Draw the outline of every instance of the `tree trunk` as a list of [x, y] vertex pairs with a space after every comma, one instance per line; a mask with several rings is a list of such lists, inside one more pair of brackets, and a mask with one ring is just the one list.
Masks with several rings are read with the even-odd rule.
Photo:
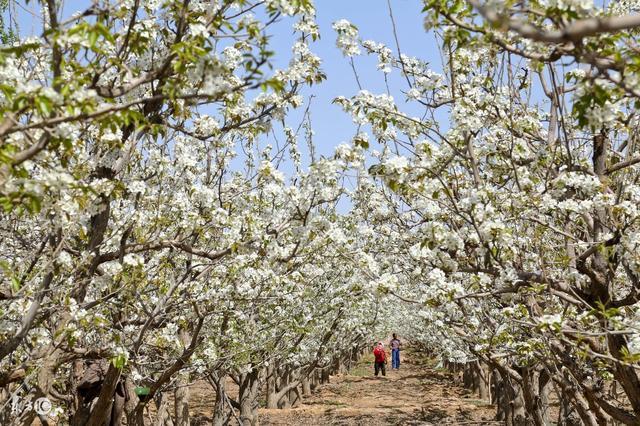
[[340, 373], [342, 368], [341, 362], [339, 357], [335, 357], [332, 363], [331, 373], [335, 375]]
[[270, 409], [274, 409], [278, 408], [278, 399], [277, 372], [277, 368], [273, 365], [269, 365], [267, 372], [268, 377], [266, 383], [266, 408]]
[[114, 396], [114, 401], [111, 414], [111, 426], [120, 426], [122, 423], [122, 418], [124, 414], [125, 409], [126, 393], [125, 384], [122, 380], [116, 385], [116, 390]]
[[279, 390], [277, 397], [278, 399], [277, 404], [279, 409], [285, 409], [290, 408], [291, 402], [289, 398], [289, 394], [288, 389], [290, 384], [291, 378], [291, 373], [287, 370], [280, 379], [280, 383]]
[[113, 365], [114, 364], [110, 363], [104, 380], [102, 383], [98, 399], [91, 411], [90, 416], [86, 425], [89, 426], [99, 426], [111, 423], [111, 414], [116, 387], [120, 378], [121, 370]]
[[70, 426], [85, 426], [89, 421], [92, 408], [92, 403], [96, 397], [100, 395], [102, 384], [109, 369], [109, 364], [107, 360], [102, 359], [89, 362], [78, 361], [73, 364], [71, 382], [73, 385], [72, 391], [74, 395], [74, 407], [70, 422]]
[[174, 410], [175, 426], [189, 426], [189, 390], [188, 386], [189, 382], [188, 377], [188, 373], [181, 373], [178, 378], [177, 383], [177, 387], [174, 392]]
[[215, 372], [210, 375], [211, 380], [210, 381], [214, 388], [216, 393], [213, 412], [213, 426], [223, 426], [228, 424], [231, 414], [227, 414], [227, 401], [225, 375], [219, 375]]
[[257, 399], [259, 388], [259, 371], [255, 369], [242, 376], [242, 379], [240, 383], [239, 394], [240, 416], [240, 420], [241, 426], [258, 426], [258, 406]]
[[155, 399], [156, 403], [157, 413], [155, 421], [153, 426], [174, 426], [174, 423], [171, 417], [170, 412], [170, 408], [169, 400], [166, 394], [160, 393], [158, 397]]
[[288, 400], [290, 401], [290, 405], [291, 407], [295, 407], [302, 403], [303, 398], [299, 386], [297, 386], [293, 388], [288, 392]]
[[530, 367], [526, 367], [522, 369], [522, 376], [523, 380], [521, 385], [523, 397], [525, 405], [527, 418], [527, 424], [533, 424], [537, 426], [546, 426], [548, 423], [547, 413], [548, 407], [545, 403], [548, 399], [546, 395], [542, 396], [548, 383], [548, 378], [545, 374], [540, 378], [540, 372]]
[[473, 373], [474, 375], [472, 364], [474, 363], [469, 362], [464, 364], [462, 376], [462, 383], [464, 388], [468, 390], [474, 391], [474, 380]]
[[305, 396], [311, 396], [312, 392], [311, 387], [311, 382], [309, 378], [310, 377], [306, 377], [302, 379], [302, 395]]
[[525, 407], [520, 386], [513, 382], [513, 379], [507, 374], [501, 374], [497, 368], [494, 372], [494, 388], [495, 400], [497, 408], [496, 420], [502, 420], [506, 426], [526, 426], [526, 419]]
[[571, 403], [568, 395], [563, 392], [560, 397], [560, 401], [559, 406], [560, 406], [557, 425], [562, 426], [579, 426], [582, 424], [579, 417], [576, 412], [576, 410]]
[[86, 423], [89, 415], [90, 409], [84, 402], [84, 398], [80, 393], [79, 389], [84, 371], [84, 364], [82, 360], [74, 360], [72, 366], [71, 371], [70, 386], [73, 398], [72, 407], [71, 426], [74, 426]]
[[445, 361], [443, 365], [445, 369], [453, 374], [454, 383], [458, 385], [462, 385], [464, 381], [464, 369], [462, 366], [462, 364], [449, 361]]
[[[634, 367], [627, 366], [620, 363], [616, 363], [613, 372], [614, 377], [620, 384], [623, 389], [632, 408], [635, 419], [640, 425], [640, 380]], [[624, 357], [622, 349], [627, 349], [625, 339], [619, 335], [608, 335], [607, 338], [608, 347], [612, 355], [618, 359], [623, 359]], [[622, 421], [622, 418], [616, 419]]]
[[[178, 373], [177, 382], [177, 387], [174, 392], [174, 414], [176, 426], [189, 426], [189, 388], [188, 390], [189, 382], [189, 372], [182, 372]], [[185, 349], [188, 346], [191, 339], [188, 332], [185, 328], [180, 328], [179, 333], [179, 339]]]
[[124, 408], [125, 413], [127, 421], [127, 425], [135, 425], [135, 409], [138, 403], [139, 399], [135, 392], [135, 385], [131, 379], [127, 377], [124, 382], [125, 399]]
[[479, 398], [485, 401], [490, 401], [491, 397], [490, 395], [491, 377], [490, 367], [481, 361], [477, 361], [478, 377], [478, 392]]
[[321, 370], [321, 379], [320, 383], [322, 384], [326, 384], [330, 383], [330, 376], [329, 369], [327, 368], [325, 368]]
[[542, 419], [545, 425], [550, 424], [549, 409], [549, 395], [551, 388], [551, 378], [548, 373], [547, 369], [543, 369], [543, 370], [539, 372], [538, 383], [538, 394], [540, 399], [540, 403], [543, 408], [542, 415]]

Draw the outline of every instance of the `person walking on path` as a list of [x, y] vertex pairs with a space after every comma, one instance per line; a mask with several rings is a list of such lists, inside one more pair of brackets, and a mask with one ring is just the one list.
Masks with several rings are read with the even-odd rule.
[[395, 333], [394, 332], [392, 340], [390, 341], [390, 345], [392, 353], [392, 369], [399, 369], [400, 365], [400, 359], [401, 341], [397, 338], [397, 334]]
[[378, 374], [381, 370], [382, 376], [386, 376], [386, 363], [387, 363], [385, 350], [382, 342], [378, 342], [378, 343], [373, 352], [375, 359], [374, 364], [375, 376], [378, 376]]

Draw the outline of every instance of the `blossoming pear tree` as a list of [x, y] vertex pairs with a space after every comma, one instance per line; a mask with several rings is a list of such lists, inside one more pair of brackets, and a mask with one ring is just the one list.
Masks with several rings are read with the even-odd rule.
[[[93, 2], [72, 15], [57, 1], [41, 2], [42, 26], [36, 36], [14, 40], [0, 49], [0, 207], [0, 260], [1, 272], [0, 387], [3, 407], [14, 398], [48, 398], [54, 406], [51, 416], [74, 425], [97, 424], [142, 424], [153, 402], [158, 423], [189, 424], [189, 382], [206, 378], [216, 387], [215, 420], [219, 425], [236, 416], [243, 424], [257, 424], [256, 408], [262, 384], [271, 380], [271, 404], [287, 406], [302, 384], [358, 351], [374, 325], [364, 320], [377, 302], [377, 292], [363, 290], [369, 264], [352, 264], [367, 251], [358, 238], [355, 217], [341, 217], [335, 205], [346, 196], [339, 177], [347, 164], [339, 157], [321, 160], [306, 168], [301, 163], [294, 131], [286, 127], [286, 145], [271, 146], [265, 142], [275, 120], [284, 121], [288, 110], [301, 106], [300, 88], [325, 78], [308, 43], [317, 37], [313, 6], [309, 0], [230, 1], [171, 1], [157, 2]], [[282, 69], [270, 70], [269, 32], [272, 24], [285, 15], [296, 19], [291, 62]], [[17, 417], [28, 424], [39, 414], [34, 411], [11, 412], [2, 408], [3, 422]], [[233, 402], [220, 379], [229, 376], [238, 382], [240, 393]], [[282, 173], [277, 165], [289, 162], [295, 172]], [[172, 392], [175, 407], [166, 407]]]
[[[377, 55], [382, 74], [399, 74], [406, 84], [403, 92], [376, 94], [366, 91], [334, 100], [361, 126], [367, 126], [382, 147], [372, 153], [375, 163], [361, 178], [363, 188], [378, 183], [373, 211], [378, 212], [377, 232], [389, 236], [388, 256], [400, 285], [394, 296], [414, 307], [414, 330], [422, 324], [425, 343], [451, 361], [480, 361], [492, 368], [499, 418], [510, 424], [548, 424], [548, 394], [552, 390], [561, 401], [560, 419], [596, 425], [612, 420], [632, 425], [640, 420], [639, 342], [639, 302], [637, 266], [638, 205], [636, 112], [638, 75], [635, 42], [640, 21], [631, 2], [617, 2], [601, 8], [588, 1], [555, 1], [499, 2], [434, 0], [424, 2], [425, 25], [441, 43], [442, 61], [440, 71], [421, 59], [402, 54], [399, 44], [391, 47], [359, 37], [356, 27], [344, 21], [336, 22], [337, 44], [353, 65], [357, 54]], [[370, 144], [357, 134], [350, 149]]]

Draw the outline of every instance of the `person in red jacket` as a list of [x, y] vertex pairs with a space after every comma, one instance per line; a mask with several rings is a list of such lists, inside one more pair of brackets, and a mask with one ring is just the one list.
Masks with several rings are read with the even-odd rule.
[[377, 346], [375, 347], [373, 352], [375, 359], [374, 364], [375, 376], [378, 376], [379, 371], [381, 370], [382, 376], [386, 376], [386, 355], [383, 344], [382, 342], [378, 342]]

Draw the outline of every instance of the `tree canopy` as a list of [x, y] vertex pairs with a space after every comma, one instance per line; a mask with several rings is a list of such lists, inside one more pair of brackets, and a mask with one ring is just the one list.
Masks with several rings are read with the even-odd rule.
[[[317, 377], [356, 357], [376, 338], [395, 330], [444, 362], [480, 363], [494, 371], [502, 390], [498, 409], [508, 424], [548, 424], [549, 389], [559, 398], [564, 424], [602, 425], [613, 420], [631, 425], [640, 423], [640, 185], [637, 105], [640, 100], [637, 1], [597, 4], [590, 0], [423, 0], [424, 29], [437, 39], [440, 65], [404, 54], [400, 47], [361, 38], [357, 26], [344, 19], [333, 23], [334, 34], [320, 34], [312, 0], [231, 0], [97, 1], [70, 15], [63, 13], [61, 1], [43, 0], [38, 37], [21, 37], [11, 18], [0, 20], [0, 372], [1, 403], [15, 397], [51, 399], [53, 410], [46, 415], [76, 424], [144, 423], [145, 412], [154, 400], [159, 425], [166, 420], [166, 395], [173, 391], [176, 404], [189, 400], [183, 389], [196, 380], [207, 380], [216, 391], [214, 423], [256, 424], [260, 393], [266, 388], [266, 406], [285, 408]], [[304, 150], [313, 149], [313, 123], [306, 113], [297, 128], [287, 121], [293, 109], [310, 108], [302, 93], [327, 78], [312, 45], [319, 36], [332, 37], [355, 73], [354, 91], [333, 100], [354, 122], [353, 139], [336, 147], [333, 156], [305, 160]], [[359, 74], [359, 56], [374, 56], [382, 79], [394, 74], [405, 87], [376, 94]], [[285, 17], [293, 23], [290, 63], [274, 67], [271, 29]], [[4, 410], [1, 419], [31, 422], [37, 412]], [[188, 424], [188, 412], [175, 409], [175, 424]], [[227, 377], [238, 385], [237, 397], [226, 392]], [[391, 27], [395, 35], [394, 1], [388, 0]], [[17, 2], [0, 2], [6, 17]], [[279, 144], [267, 141], [277, 132]]]

